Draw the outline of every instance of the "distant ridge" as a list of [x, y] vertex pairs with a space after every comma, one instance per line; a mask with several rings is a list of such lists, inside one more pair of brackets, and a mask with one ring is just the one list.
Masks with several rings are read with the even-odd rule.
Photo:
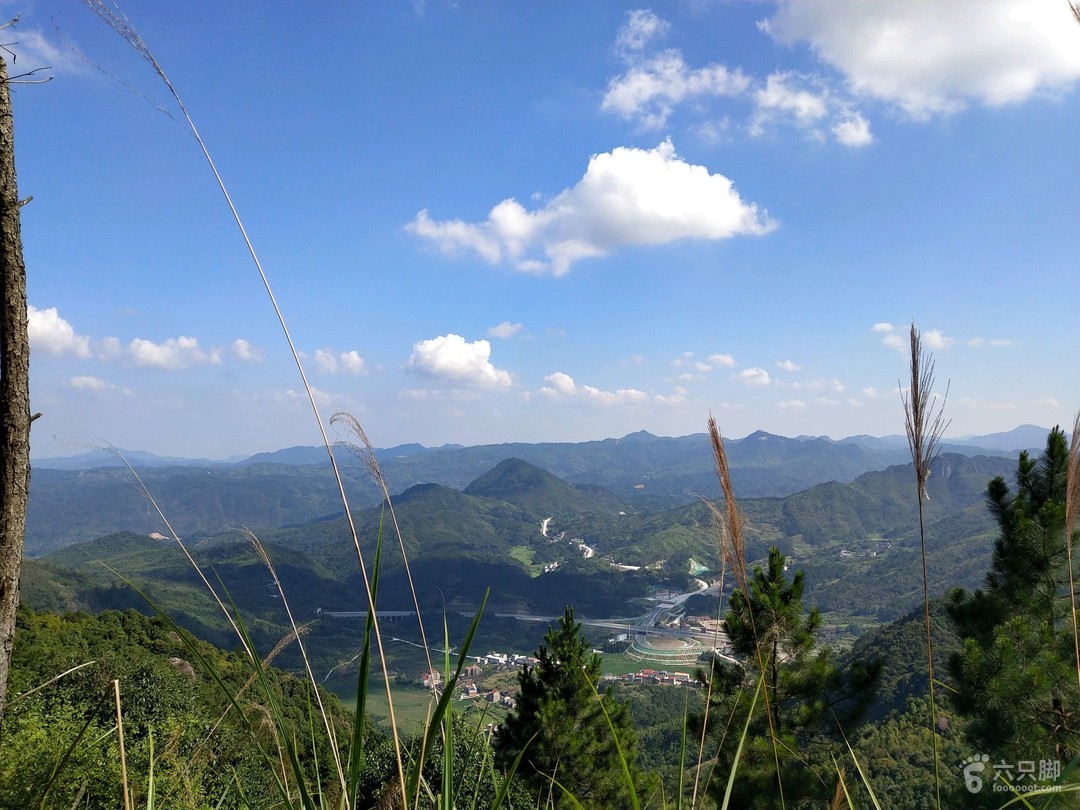
[[[407, 443], [374, 451], [380, 460], [462, 451], [485, 452], [487, 458], [505, 448], [502, 458], [521, 454], [519, 449], [586, 448], [603, 446], [707, 443], [707, 435], [700, 433], [677, 437], [660, 437], [643, 429], [621, 437], [582, 442], [512, 443], [467, 446], [449, 442], [438, 447], [428, 447], [418, 443]], [[146, 451], [120, 450], [131, 463], [143, 466], [188, 466], [205, 467], [270, 463], [300, 465], [321, 464], [326, 461], [326, 450], [320, 446], [295, 446], [271, 451], [260, 452], [245, 458], [214, 460], [159, 456]], [[1042, 448], [1050, 428], [1025, 424], [1005, 432], [945, 439], [941, 446], [969, 455], [983, 450], [1001, 453]], [[791, 442], [810, 443], [816, 442], [859, 447], [872, 451], [907, 450], [906, 438], [899, 434], [877, 437], [865, 434], [833, 439], [826, 436], [800, 435], [796, 437], [785, 437], [762, 430], [757, 430], [740, 439], [725, 436], [725, 443], [730, 445], [770, 438]], [[106, 450], [97, 449], [75, 455], [32, 459], [34, 467], [63, 470], [73, 470], [123, 466], [122, 462]]]

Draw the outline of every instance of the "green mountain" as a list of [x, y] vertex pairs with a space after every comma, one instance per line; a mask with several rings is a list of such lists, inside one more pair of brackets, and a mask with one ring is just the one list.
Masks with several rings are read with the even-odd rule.
[[514, 505], [534, 515], [550, 514], [555, 515], [590, 513], [619, 513], [625, 508], [610, 492], [600, 486], [580, 485], [570, 485], [549, 472], [520, 459], [512, 458], [503, 461], [470, 483], [464, 490], [466, 494], [500, 500]]

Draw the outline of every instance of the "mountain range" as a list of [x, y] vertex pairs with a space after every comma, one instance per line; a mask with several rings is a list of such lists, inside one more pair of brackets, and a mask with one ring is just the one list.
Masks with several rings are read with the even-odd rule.
[[[244, 525], [259, 531], [306, 523], [340, 514], [342, 509], [330, 472], [325, 448], [294, 447], [229, 463], [159, 458], [139, 452], [124, 453], [141, 478], [141, 485], [118, 457], [104, 450], [65, 459], [35, 459], [31, 485], [26, 548], [31, 557], [116, 531], [165, 532], [164, 522], [148, 504], [142, 486], [151, 494], [175, 530], [184, 537], [209, 535], [231, 525]], [[428, 448], [413, 444], [375, 451], [388, 490], [396, 495], [421, 482], [463, 490], [508, 457], [526, 461], [571, 484], [602, 487], [633, 512], [658, 512], [719, 496], [710, 446], [705, 433], [668, 439], [642, 431], [617, 439], [578, 443], [513, 444]], [[824, 482], [850, 483], [865, 473], [905, 463], [909, 457], [904, 437], [851, 437], [838, 441], [821, 437], [785, 438], [760, 431], [738, 440], [724, 440], [738, 498], [785, 497]], [[1048, 430], [1024, 425], [1013, 431], [946, 443], [941, 450], [969, 456], [988, 455], [1014, 458], [1019, 448], [1039, 449]], [[378, 505], [383, 492], [361, 461], [340, 444], [335, 451], [351, 503], [360, 507]]]

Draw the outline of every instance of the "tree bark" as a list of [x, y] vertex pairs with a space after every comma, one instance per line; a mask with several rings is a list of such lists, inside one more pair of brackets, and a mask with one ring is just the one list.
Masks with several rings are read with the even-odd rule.
[[30, 415], [29, 392], [29, 346], [26, 291], [26, 274], [22, 251], [19, 202], [14, 159], [14, 128], [6, 61], [0, 56], [0, 721], [2, 725], [19, 594], [19, 579], [23, 555], [30, 472], [29, 453]]

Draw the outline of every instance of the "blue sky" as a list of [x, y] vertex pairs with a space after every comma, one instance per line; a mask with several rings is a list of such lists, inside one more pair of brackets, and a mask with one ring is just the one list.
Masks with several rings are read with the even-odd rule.
[[[954, 436], [1068, 422], [1080, 403], [1078, 94], [1080, 30], [1064, 0], [827, 0], [635, 4], [132, 2], [124, 10], [182, 96], [240, 211], [298, 346], [323, 419], [342, 409], [356, 415], [376, 445], [591, 440], [645, 429], [664, 436], [700, 432], [710, 411], [731, 438], [762, 429], [786, 435], [892, 434], [903, 431], [897, 382], [906, 372], [906, 329], [913, 320], [934, 352]], [[29, 289], [35, 456], [69, 454], [100, 443], [173, 455], [220, 458], [318, 441], [317, 427], [269, 301], [214, 179], [167, 89], [141, 57], [82, 3], [5, 3], [16, 74], [48, 65], [51, 82], [17, 86], [14, 99], [20, 188]]]

